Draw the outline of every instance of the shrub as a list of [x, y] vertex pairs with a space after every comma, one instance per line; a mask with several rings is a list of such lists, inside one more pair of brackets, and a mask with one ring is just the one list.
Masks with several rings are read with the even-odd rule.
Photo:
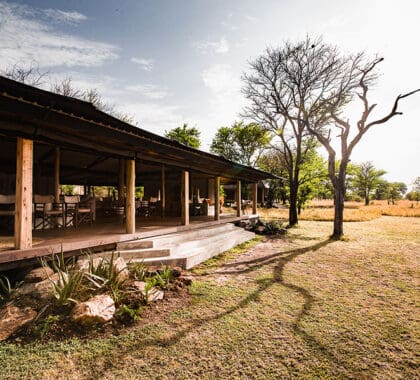
[[0, 302], [6, 301], [11, 298], [11, 297], [16, 290], [23, 284], [23, 281], [19, 282], [15, 283], [17, 284], [12, 285], [8, 277], [3, 275], [0, 275]]

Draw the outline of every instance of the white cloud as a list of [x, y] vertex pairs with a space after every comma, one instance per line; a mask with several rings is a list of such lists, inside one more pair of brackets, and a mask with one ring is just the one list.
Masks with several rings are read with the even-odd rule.
[[[5, 68], [15, 64], [26, 66], [35, 63], [42, 68], [61, 66], [71, 67], [76, 66], [82, 66], [87, 67], [100, 65], [109, 60], [118, 58], [117, 47], [109, 44], [90, 40], [56, 31], [48, 22], [37, 18], [40, 11], [29, 7], [0, 2], [0, 49], [2, 53], [0, 57], [0, 67]], [[61, 16], [74, 21], [83, 18], [83, 15], [64, 11]]]
[[213, 52], [218, 54], [222, 54], [226, 53], [230, 50], [230, 46], [226, 38], [222, 37], [219, 41], [208, 41], [196, 42], [195, 46], [199, 52], [206, 53]]
[[236, 92], [239, 88], [240, 84], [239, 78], [234, 74], [231, 66], [227, 64], [216, 64], [202, 72], [202, 78], [206, 87], [207, 87], [215, 94], [219, 96], [223, 96], [228, 94], [232, 92]]
[[148, 59], [137, 57], [132, 57], [130, 61], [140, 66], [143, 70], [148, 71], [152, 71], [154, 65], [154, 61], [150, 59]]
[[87, 20], [86, 16], [76, 11], [65, 11], [54, 9], [47, 9], [42, 12], [47, 16], [57, 22], [63, 22], [71, 24], [76, 24], [81, 22]]
[[132, 92], [135, 92], [142, 95], [147, 98], [156, 100], [158, 99], [162, 99], [168, 96], [169, 94], [166, 90], [162, 89], [155, 85], [151, 84], [136, 84], [138, 85], [134, 85], [126, 86], [125, 89]]

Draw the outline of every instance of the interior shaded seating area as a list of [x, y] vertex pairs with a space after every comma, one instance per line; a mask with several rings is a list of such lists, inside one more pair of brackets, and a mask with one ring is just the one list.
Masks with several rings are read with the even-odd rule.
[[70, 196], [63, 196], [63, 199], [65, 207], [65, 227], [72, 226], [77, 227], [83, 223], [88, 223], [92, 224], [94, 220], [95, 210], [95, 205], [94, 198], [81, 202], [81, 199], [79, 195], [74, 195]]
[[66, 214], [65, 205], [62, 203], [58, 203], [54, 202], [54, 195], [34, 195], [34, 202], [33, 207], [34, 213], [33, 217], [34, 223], [34, 229], [59, 228], [65, 227], [66, 223]]

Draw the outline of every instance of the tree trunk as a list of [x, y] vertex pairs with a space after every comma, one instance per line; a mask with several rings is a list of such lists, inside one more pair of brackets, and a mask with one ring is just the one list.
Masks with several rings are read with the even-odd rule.
[[298, 187], [297, 189], [297, 184], [291, 181], [290, 184], [290, 196], [289, 217], [289, 225], [290, 227], [294, 226], [298, 224], [297, 203], [297, 193]]
[[340, 169], [334, 190], [335, 194], [334, 195], [334, 228], [333, 233], [331, 237], [334, 239], [339, 239], [344, 235], [343, 227], [343, 223], [344, 219], [343, 214], [344, 210], [345, 188], [345, 175], [346, 177], [345, 169], [340, 168]]

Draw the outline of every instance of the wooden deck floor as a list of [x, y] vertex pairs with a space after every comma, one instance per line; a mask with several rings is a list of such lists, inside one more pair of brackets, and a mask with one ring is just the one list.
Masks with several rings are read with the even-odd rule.
[[54, 253], [59, 253], [62, 251], [68, 255], [76, 254], [80, 254], [83, 250], [92, 249], [96, 247], [104, 247], [111, 249], [119, 242], [156, 236], [199, 228], [204, 228], [216, 224], [233, 222], [241, 219], [248, 218], [248, 216], [236, 217], [233, 214], [223, 215], [219, 221], [214, 221], [212, 217], [194, 217], [190, 218], [190, 224], [186, 226], [181, 225], [181, 218], [173, 217], [168, 217], [164, 218], [156, 217], [143, 218], [139, 217], [136, 220], [136, 234], [125, 234], [125, 225], [114, 220], [99, 220], [91, 225], [84, 225], [77, 228], [54, 229], [38, 230], [33, 232], [33, 248], [22, 250], [15, 250], [13, 247], [13, 236], [0, 236], [0, 270], [5, 270], [29, 264], [39, 257], [50, 255]]

